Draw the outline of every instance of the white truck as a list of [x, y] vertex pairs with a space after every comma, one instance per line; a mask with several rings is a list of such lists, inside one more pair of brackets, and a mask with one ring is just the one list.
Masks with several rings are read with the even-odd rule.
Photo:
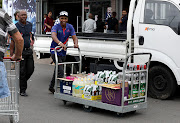
[[[99, 35], [91, 37], [92, 34], [81, 34], [81, 36], [78, 36], [79, 40], [79, 44], [81, 51], [85, 63], [92, 63], [96, 67], [101, 64], [106, 65], [113, 64], [113, 60], [117, 67], [117, 62], [122, 63], [127, 54], [131, 53], [135, 53], [148, 52], [152, 53], [152, 60], [150, 65], [149, 74], [149, 85], [148, 94], [152, 97], [160, 99], [166, 99], [174, 95], [176, 91], [178, 85], [180, 85], [180, 59], [178, 53], [180, 50], [178, 50], [180, 45], [180, 0], [131, 0], [129, 10], [127, 30], [127, 38], [121, 37], [124, 35], [117, 34], [112, 35], [104, 34], [103, 38]], [[36, 35], [36, 40], [34, 46], [34, 50], [39, 58], [40, 53], [49, 53], [50, 44], [52, 40], [50, 36]], [[68, 55], [75, 56], [77, 55], [77, 52], [73, 50], [68, 50]], [[134, 61], [143, 60], [144, 57], [135, 57], [131, 59]], [[69, 40], [69, 45], [73, 45], [72, 43], [72, 39]], [[118, 36], [120, 38], [113, 38]], [[105, 38], [107, 37], [114, 37], [112, 38]]]

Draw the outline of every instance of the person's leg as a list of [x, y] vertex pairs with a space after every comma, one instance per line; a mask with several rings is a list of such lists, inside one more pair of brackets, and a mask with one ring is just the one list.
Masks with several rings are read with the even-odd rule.
[[10, 96], [10, 93], [8, 85], [7, 76], [6, 69], [4, 63], [0, 61], [0, 98], [4, 98]]
[[27, 72], [26, 67], [26, 58], [25, 58], [21, 61], [20, 62], [20, 93], [24, 93], [25, 92], [27, 88], [27, 84], [26, 73]]
[[[49, 86], [49, 89], [53, 94], [54, 92], [55, 78], [55, 72], [56, 68], [55, 66], [53, 76], [51, 82]], [[58, 78], [60, 78], [64, 77], [64, 74], [63, 65], [58, 65]], [[58, 56], [58, 63], [60, 63], [64, 62], [66, 57], [64, 57]], [[55, 57], [54, 53], [53, 55], [52, 53], [51, 57], [53, 60], [56, 65]]]
[[29, 55], [28, 57], [27, 55], [26, 69], [27, 69], [26, 76], [26, 80], [28, 80], [30, 78], [34, 71], [34, 62], [33, 55]]
[[[55, 78], [55, 70], [56, 66], [55, 65], [53, 76], [49, 86], [49, 89], [53, 89], [54, 88]], [[55, 58], [55, 54], [51, 54], [51, 57], [54, 63], [56, 64]]]

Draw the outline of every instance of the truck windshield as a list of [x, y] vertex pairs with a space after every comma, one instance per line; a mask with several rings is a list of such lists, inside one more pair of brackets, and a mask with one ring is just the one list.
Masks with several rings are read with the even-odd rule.
[[165, 25], [171, 27], [177, 34], [178, 30], [178, 25], [180, 21], [180, 12], [178, 8], [176, 6], [169, 2], [164, 1], [152, 0], [146, 0], [145, 10], [144, 19], [144, 23], [146, 24], [150, 24]]

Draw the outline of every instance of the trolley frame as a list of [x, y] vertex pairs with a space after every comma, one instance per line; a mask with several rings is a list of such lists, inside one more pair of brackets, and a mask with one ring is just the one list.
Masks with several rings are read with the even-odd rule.
[[[119, 113], [125, 113], [138, 110], [147, 108], [147, 95], [148, 77], [148, 71], [152, 55], [151, 53], [134, 53], [127, 56], [123, 65], [123, 74], [122, 91], [122, 97], [121, 106], [114, 105], [101, 102], [101, 100], [88, 100], [61, 93], [56, 89], [60, 88], [57, 83], [57, 77], [58, 65], [60, 65], [65, 64], [63, 65], [69, 64], [68, 62], [66, 63], [67, 62], [62, 63], [58, 63], [57, 54], [57, 49], [58, 49], [62, 48], [58, 46], [58, 47], [55, 48], [56, 67], [56, 74], [55, 89], [54, 98], [59, 99], [65, 102], [72, 102], [84, 105], [88, 107], [90, 107], [88, 106], [94, 107], [111, 111]], [[132, 88], [131, 91], [131, 98], [129, 99], [125, 99], [124, 96], [125, 78], [126, 73], [140, 73], [145, 72], [146, 74], [146, 89], [145, 96], [140, 96], [140, 90], [139, 88], [138, 97], [133, 98], [132, 95]], [[127, 66], [129, 58], [136, 55], [149, 55], [149, 59], [147, 63], [147, 68], [146, 70], [132, 71], [127, 71]], [[145, 99], [145, 101], [134, 104], [124, 106], [124, 102], [133, 100], [137, 100], [138, 99]], [[82, 60], [81, 56], [80, 49], [78, 48], [80, 60], [79, 62], [75, 62], [80, 64], [80, 70], [81, 68]], [[116, 64], [117, 68], [122, 68]], [[73, 48], [71, 47], [66, 47], [69, 48]], [[132, 82], [131, 81], [131, 86], [132, 86]], [[72, 64], [74, 64], [73, 61]], [[130, 80], [132, 81], [134, 80]], [[139, 85], [140, 87], [140, 84]]]
[[[10, 96], [5, 98], [0, 98], [0, 115], [8, 115], [10, 120], [10, 123], [18, 123], [19, 121], [19, 73], [20, 71], [19, 66], [19, 62], [15, 61], [11, 61], [11, 58], [9, 57], [4, 57], [4, 60], [3, 61], [5, 65], [7, 74], [7, 79], [10, 92]], [[11, 64], [15, 66], [12, 68]]]

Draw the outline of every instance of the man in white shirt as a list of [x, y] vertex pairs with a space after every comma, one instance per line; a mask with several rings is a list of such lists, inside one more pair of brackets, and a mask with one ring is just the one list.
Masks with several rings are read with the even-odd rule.
[[94, 16], [90, 13], [88, 17], [90, 18], [88, 19], [84, 22], [82, 29], [82, 32], [89, 33], [93, 33], [96, 29], [96, 22], [92, 19], [93, 17]]

